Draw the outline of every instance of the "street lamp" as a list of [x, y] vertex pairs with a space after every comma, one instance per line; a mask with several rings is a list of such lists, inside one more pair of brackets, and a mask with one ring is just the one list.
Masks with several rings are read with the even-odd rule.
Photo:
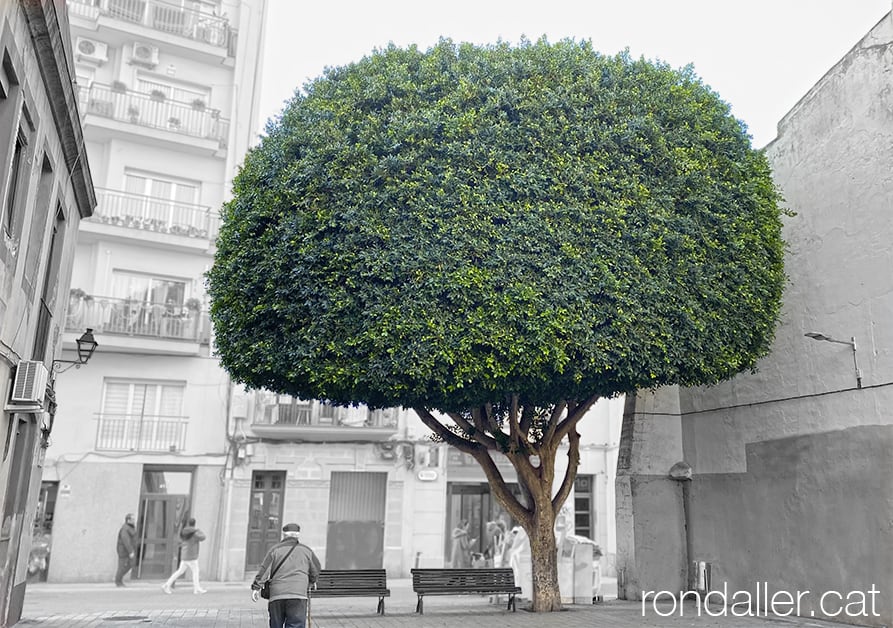
[[[52, 364], [53, 371], [59, 373], [66, 371], [72, 367], [78, 368], [82, 365], [87, 363], [92, 356], [98, 345], [94, 337], [92, 328], [87, 328], [85, 332], [76, 340], [78, 360], [54, 360]], [[63, 364], [68, 364], [68, 366], [62, 367]]]
[[851, 347], [852, 351], [854, 366], [858, 389], [862, 389], [862, 375], [857, 363], [857, 358], [856, 353], [857, 349], [856, 340], [854, 336], [848, 341], [838, 340], [824, 334], [816, 332], [809, 332], [803, 335], [816, 340], [847, 345]]

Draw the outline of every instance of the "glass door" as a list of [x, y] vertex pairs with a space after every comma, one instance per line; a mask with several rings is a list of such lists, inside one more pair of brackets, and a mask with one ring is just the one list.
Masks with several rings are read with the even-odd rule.
[[167, 578], [176, 567], [179, 556], [179, 531], [189, 517], [189, 507], [191, 496], [192, 472], [187, 470], [157, 468], [144, 470], [137, 526], [139, 547], [134, 577], [149, 579]]

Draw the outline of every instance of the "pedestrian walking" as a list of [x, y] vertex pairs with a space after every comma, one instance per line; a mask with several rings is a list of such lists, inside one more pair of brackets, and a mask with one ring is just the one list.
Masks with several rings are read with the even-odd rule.
[[172, 593], [171, 587], [177, 579], [189, 569], [192, 575], [193, 593], [197, 595], [206, 593], [206, 590], [201, 587], [199, 577], [199, 567], [198, 562], [200, 542], [206, 539], [204, 533], [197, 528], [195, 518], [190, 518], [180, 532], [181, 554], [180, 564], [177, 569], [162, 586], [162, 590], [168, 594]]
[[268, 611], [270, 628], [305, 628], [309, 605], [308, 592], [310, 585], [316, 582], [321, 567], [318, 559], [312, 549], [299, 541], [300, 526], [294, 522], [283, 526], [283, 539], [267, 552], [251, 585], [253, 602], [257, 602], [265, 583], [268, 583]]
[[117, 538], [117, 547], [118, 565], [115, 578], [115, 583], [117, 587], [124, 587], [123, 577], [130, 571], [134, 564], [135, 559], [137, 535], [135, 525], [134, 514], [128, 513], [125, 517], [124, 522], [119, 530]]

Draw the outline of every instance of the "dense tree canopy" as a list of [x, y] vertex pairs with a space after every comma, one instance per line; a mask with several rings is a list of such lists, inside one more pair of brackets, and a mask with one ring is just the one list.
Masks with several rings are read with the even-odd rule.
[[779, 309], [783, 278], [779, 212], [768, 165], [728, 106], [692, 72], [627, 56], [601, 56], [587, 42], [528, 42], [481, 47], [444, 41], [427, 51], [389, 47], [350, 65], [330, 69], [291, 100], [236, 176], [233, 200], [227, 204], [209, 284], [217, 345], [224, 366], [241, 382], [307, 398], [459, 411], [519, 394], [521, 403], [547, 408], [558, 400], [592, 398], [663, 385], [715, 383], [751, 367], [769, 349]]
[[[443, 41], [428, 51], [390, 47], [351, 65], [331, 69], [295, 96], [243, 164], [225, 213], [209, 284], [218, 349], [224, 365], [235, 378], [251, 386], [341, 403], [412, 407], [437, 436], [478, 460], [497, 499], [528, 533], [533, 557], [533, 609], [539, 611], [559, 609], [554, 519], [570, 492], [580, 458], [577, 424], [597, 398], [670, 384], [712, 384], [751, 367], [769, 348], [779, 310], [783, 276], [778, 199], [767, 165], [727, 106], [688, 69], [678, 71], [658, 63], [597, 54], [589, 43], [541, 41], [480, 47]], [[514, 467], [523, 498], [515, 498], [493, 460], [494, 451], [505, 455]], [[555, 478], [555, 459], [566, 441], [568, 462], [563, 479]]]

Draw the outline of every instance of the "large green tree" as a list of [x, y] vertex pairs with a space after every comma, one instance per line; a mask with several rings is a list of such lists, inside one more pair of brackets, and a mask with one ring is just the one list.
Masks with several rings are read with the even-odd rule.
[[[562, 41], [478, 46], [443, 40], [430, 49], [388, 47], [347, 66], [331, 68], [295, 95], [242, 165], [227, 205], [209, 285], [219, 355], [232, 377], [248, 385], [343, 404], [412, 407], [431, 430], [450, 445], [473, 456], [482, 467], [498, 500], [530, 535], [533, 559], [534, 611], [559, 609], [554, 520], [573, 485], [579, 460], [578, 422], [597, 399], [659, 386], [712, 384], [751, 368], [769, 350], [784, 284], [778, 197], [766, 162], [728, 106], [689, 69], [675, 70], [664, 64], [596, 53], [589, 42]], [[517, 472], [523, 499], [513, 497], [491, 456], [505, 454]], [[567, 442], [567, 473], [556, 479], [554, 462]]]

